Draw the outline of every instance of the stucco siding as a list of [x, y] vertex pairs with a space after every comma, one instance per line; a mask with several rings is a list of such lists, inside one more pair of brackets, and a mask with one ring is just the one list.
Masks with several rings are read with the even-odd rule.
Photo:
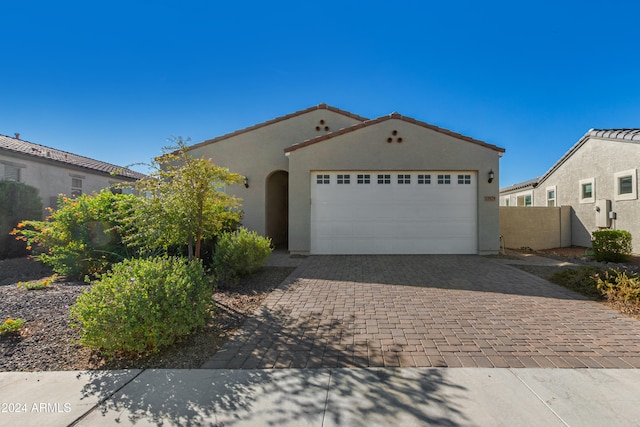
[[273, 172], [280, 170], [289, 171], [289, 162], [284, 153], [284, 148], [311, 138], [328, 133], [324, 126], [333, 131], [350, 126], [359, 122], [353, 118], [325, 109], [319, 109], [291, 118], [207, 144], [203, 143], [191, 149], [189, 154], [195, 157], [210, 158], [216, 164], [227, 168], [231, 171], [246, 176], [249, 181], [249, 189], [240, 184], [227, 188], [227, 192], [242, 199], [244, 215], [242, 225], [262, 235], [266, 235], [266, 214], [265, 210], [267, 179]]
[[[462, 140], [397, 119], [391, 119], [358, 130], [307, 146], [289, 153], [290, 159], [289, 251], [308, 254], [310, 247], [310, 177], [313, 170], [386, 170], [391, 171], [414, 170], [465, 170], [478, 172], [478, 253], [491, 253], [499, 251], [498, 196], [498, 178], [491, 183], [486, 182], [490, 169], [499, 177], [499, 153], [489, 148]], [[392, 138], [392, 143], [387, 142], [387, 138]], [[398, 138], [402, 138], [402, 142], [397, 142]]]
[[[630, 231], [633, 239], [633, 251], [640, 254], [640, 203], [638, 199], [630, 200], [616, 200], [616, 182], [614, 173], [635, 169], [637, 186], [637, 170], [640, 166], [640, 144], [632, 142], [624, 142], [617, 140], [605, 140], [591, 137], [557, 169], [542, 181], [534, 191], [534, 206], [544, 206], [546, 202], [546, 189], [551, 186], [556, 186], [556, 205], [572, 205], [572, 245], [591, 246], [591, 232], [597, 230], [595, 204], [598, 199], [611, 200], [612, 211], [617, 213], [617, 219], [612, 224], [613, 228]], [[586, 203], [580, 201], [580, 181], [593, 179], [594, 200]]]
[[20, 168], [20, 182], [37, 188], [44, 207], [55, 206], [55, 201], [60, 193], [70, 197], [72, 190], [72, 178], [78, 178], [82, 180], [82, 194], [90, 194], [111, 187], [114, 183], [126, 181], [107, 174], [94, 173], [88, 170], [59, 164], [55, 162], [37, 161], [18, 155], [7, 155], [0, 152], [0, 178], [4, 177], [4, 168], [8, 165]]

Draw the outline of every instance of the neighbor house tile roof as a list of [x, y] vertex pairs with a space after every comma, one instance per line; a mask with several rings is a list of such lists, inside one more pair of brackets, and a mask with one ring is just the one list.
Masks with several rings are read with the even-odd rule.
[[499, 192], [502, 193], [510, 192], [534, 187], [538, 185], [539, 178], [535, 178], [533, 179], [506, 187], [500, 189]]
[[298, 116], [317, 110], [327, 110], [349, 117], [361, 122], [368, 120], [369, 119], [328, 105], [324, 103], [322, 103], [315, 106], [301, 110], [282, 116], [239, 130], [210, 139], [204, 141], [193, 145], [189, 147], [190, 150], [233, 137], [245, 133], [283, 121]]
[[483, 146], [502, 153], [506, 150], [500, 147], [445, 129], [408, 117], [403, 116], [397, 113], [392, 114], [374, 119], [365, 121], [321, 136], [316, 137], [294, 145], [290, 147], [285, 148], [285, 153], [291, 152], [335, 137], [361, 129], [365, 127], [380, 123], [392, 119], [398, 119], [410, 123], [462, 140]]
[[542, 183], [545, 180], [554, 172], [569, 158], [591, 138], [595, 138], [613, 140], [625, 142], [640, 143], [640, 129], [636, 128], [627, 128], [623, 129], [591, 129], [558, 160], [539, 180], [538, 184]]
[[42, 160], [57, 162], [72, 166], [106, 174], [114, 174], [118, 177], [132, 179], [140, 179], [146, 176], [144, 174], [125, 168], [104, 162], [52, 148], [11, 137], [0, 135], [0, 151], [6, 151]]
[[600, 138], [615, 139], [630, 141], [636, 141], [640, 142], [640, 129], [632, 129], [607, 129], [599, 130], [593, 129], [588, 132], [587, 135]]

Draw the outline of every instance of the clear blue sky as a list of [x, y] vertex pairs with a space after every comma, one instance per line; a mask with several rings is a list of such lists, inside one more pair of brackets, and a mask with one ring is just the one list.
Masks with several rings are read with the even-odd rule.
[[629, 1], [400, 1], [188, 1], [35, 1], [3, 1], [0, 79], [0, 133], [38, 143], [121, 165], [147, 161], [160, 152], [170, 136], [190, 137], [194, 143], [324, 102], [369, 118], [396, 112], [506, 148], [501, 164], [501, 187], [540, 176], [590, 128], [640, 127], [640, 34], [637, 23], [640, 3]]

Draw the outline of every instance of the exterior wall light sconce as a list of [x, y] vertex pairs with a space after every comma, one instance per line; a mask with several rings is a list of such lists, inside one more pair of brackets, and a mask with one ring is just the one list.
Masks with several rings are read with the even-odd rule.
[[488, 174], [488, 183], [492, 183], [492, 182], [494, 179], [495, 174], [494, 173], [492, 169], [491, 169]]
[[249, 188], [249, 182], [248, 177], [244, 177], [243, 182], [243, 183], [245, 187], [245, 188]]

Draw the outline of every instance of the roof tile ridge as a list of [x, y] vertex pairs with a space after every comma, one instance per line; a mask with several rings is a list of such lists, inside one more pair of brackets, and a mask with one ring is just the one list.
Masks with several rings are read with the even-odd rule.
[[295, 117], [314, 111], [323, 109], [341, 114], [362, 121], [369, 120], [366, 118], [349, 112], [326, 104], [327, 103], [320, 103], [320, 104], [290, 113], [240, 129], [206, 140], [188, 147], [189, 150], [197, 148], [242, 134], [286, 120]]
[[[40, 147], [44, 151], [49, 151], [48, 155], [38, 155], [28, 152], [6, 148], [9, 150], [25, 155], [49, 160], [71, 165], [74, 166], [96, 171], [105, 171], [104, 167], [107, 166], [117, 171], [119, 176], [132, 177], [140, 176], [142, 177], [146, 175], [128, 168], [86, 156], [59, 149], [17, 138], [5, 135], [0, 135], [24, 144]], [[97, 167], [89, 167], [85, 165], [68, 161], [69, 156], [78, 159], [87, 160], [93, 162]], [[52, 157], [51, 154], [57, 155], [62, 158], [59, 159]], [[36, 147], [31, 147], [32, 150]]]
[[335, 137], [344, 133], [351, 132], [363, 127], [369, 126], [386, 120], [395, 119], [404, 121], [410, 123], [462, 140], [486, 147], [502, 153], [505, 152], [505, 149], [492, 144], [463, 135], [413, 118], [401, 115], [400, 113], [393, 112], [388, 115], [365, 121], [340, 130], [316, 137], [291, 146], [284, 149], [285, 154], [286, 153], [326, 140]]

